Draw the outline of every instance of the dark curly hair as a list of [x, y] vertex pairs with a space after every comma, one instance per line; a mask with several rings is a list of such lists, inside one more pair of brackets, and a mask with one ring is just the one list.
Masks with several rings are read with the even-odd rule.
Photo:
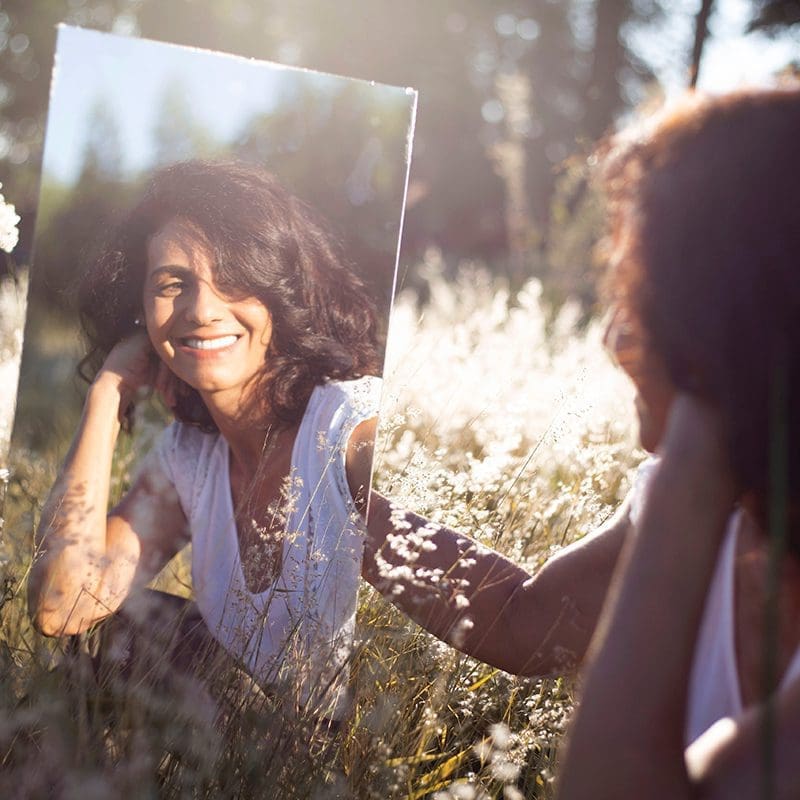
[[[361, 278], [343, 257], [335, 239], [308, 206], [286, 191], [271, 173], [244, 163], [191, 160], [164, 167], [154, 174], [139, 202], [117, 229], [107, 246], [82, 277], [77, 292], [80, 317], [90, 348], [80, 367], [82, 377], [91, 380], [114, 345], [136, 331], [135, 320], [141, 313], [147, 242], [172, 219], [181, 218], [196, 226], [212, 256], [219, 288], [259, 298], [270, 311], [273, 330], [263, 374], [263, 393], [268, 411], [281, 421], [290, 424], [301, 418], [313, 388], [327, 379], [345, 380], [381, 372], [379, 329], [374, 304]], [[197, 391], [181, 383], [175, 417], [213, 432], [217, 428]]]
[[[792, 549], [800, 555], [800, 343], [800, 86], [793, 84], [783, 88], [741, 91], [713, 98], [690, 96], [681, 105], [635, 131], [613, 138], [603, 154], [602, 179], [609, 205], [610, 290], [643, 329], [647, 346], [662, 358], [675, 388], [705, 398], [719, 409], [726, 429], [730, 462], [741, 491], [755, 500], [761, 522], [766, 528], [772, 481], [786, 480]], [[787, 472], [778, 478], [770, 469], [770, 447], [778, 437], [786, 450]]]

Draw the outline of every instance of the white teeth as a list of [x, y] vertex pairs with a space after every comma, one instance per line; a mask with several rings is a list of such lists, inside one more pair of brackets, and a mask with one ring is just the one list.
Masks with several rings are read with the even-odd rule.
[[209, 350], [220, 349], [231, 345], [236, 342], [238, 337], [234, 335], [229, 335], [211, 339], [187, 338], [182, 340], [185, 345], [193, 349], [204, 350]]

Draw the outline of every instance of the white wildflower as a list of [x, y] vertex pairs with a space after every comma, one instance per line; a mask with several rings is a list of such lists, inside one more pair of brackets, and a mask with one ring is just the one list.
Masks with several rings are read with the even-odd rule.
[[396, 530], [409, 530], [411, 527], [411, 522], [408, 520], [407, 513], [404, 509], [394, 504], [391, 504], [390, 509], [390, 525]]
[[475, 800], [476, 796], [476, 789], [471, 785], [464, 782], [453, 783], [449, 788], [449, 792], [451, 796], [457, 800]]
[[17, 226], [20, 221], [20, 217], [16, 214], [14, 205], [6, 202], [4, 196], [0, 193], [0, 249], [10, 254], [18, 242], [19, 236], [19, 232]]
[[493, 750], [490, 739], [483, 739], [475, 744], [473, 747], [473, 751], [478, 759], [482, 762], [488, 762], [491, 758]]
[[497, 749], [502, 750], [506, 750], [510, 747], [511, 741], [511, 732], [508, 726], [504, 723], [500, 722], [492, 725], [489, 730], [493, 746]]
[[506, 757], [498, 759], [493, 759], [491, 766], [491, 770], [492, 774], [495, 779], [504, 783], [510, 783], [517, 780], [519, 776], [520, 770], [519, 766], [508, 761]]

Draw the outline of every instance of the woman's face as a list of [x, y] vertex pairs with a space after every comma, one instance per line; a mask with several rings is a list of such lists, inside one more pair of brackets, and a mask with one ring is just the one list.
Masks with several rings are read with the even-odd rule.
[[186, 220], [175, 218], [150, 238], [147, 248], [147, 266], [143, 294], [146, 327], [154, 349], [174, 374], [206, 397], [222, 392], [235, 394], [237, 400], [251, 381], [263, 371], [272, 332], [271, 317], [265, 305], [254, 297], [232, 296], [221, 291], [216, 284], [213, 259], [196, 228]]
[[639, 423], [639, 435], [641, 446], [651, 453], [655, 451], [663, 436], [670, 407], [675, 395], [675, 389], [670, 380], [662, 359], [647, 346], [644, 331], [621, 306], [614, 306], [604, 334], [604, 344], [619, 365], [631, 379], [637, 392], [635, 402]]

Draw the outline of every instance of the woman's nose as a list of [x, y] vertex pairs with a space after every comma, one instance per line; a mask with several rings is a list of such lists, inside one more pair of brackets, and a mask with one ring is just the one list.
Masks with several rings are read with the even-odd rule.
[[199, 326], [205, 326], [221, 320], [224, 315], [225, 302], [214, 290], [211, 286], [201, 281], [194, 288], [187, 299], [187, 305], [185, 311], [187, 320]]

